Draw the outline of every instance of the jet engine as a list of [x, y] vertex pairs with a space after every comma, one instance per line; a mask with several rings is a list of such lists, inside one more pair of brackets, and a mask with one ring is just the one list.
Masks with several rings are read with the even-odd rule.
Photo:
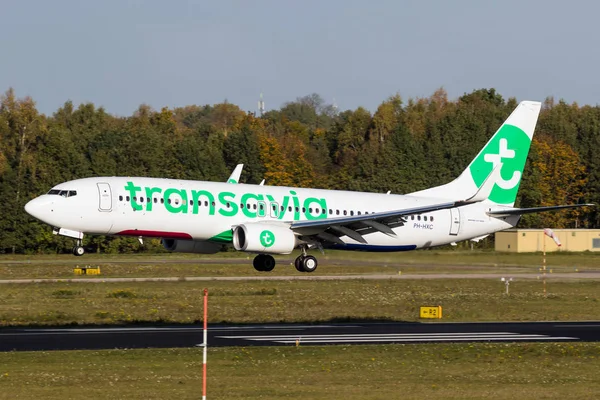
[[236, 250], [256, 253], [271, 254], [289, 254], [297, 246], [298, 242], [297, 238], [293, 231], [288, 227], [279, 225], [259, 223], [251, 223], [235, 226], [233, 233], [233, 245]]
[[162, 244], [166, 250], [174, 252], [189, 253], [212, 254], [217, 253], [221, 249], [222, 245], [218, 243], [215, 243], [206, 241], [190, 240], [168, 239], [162, 239]]

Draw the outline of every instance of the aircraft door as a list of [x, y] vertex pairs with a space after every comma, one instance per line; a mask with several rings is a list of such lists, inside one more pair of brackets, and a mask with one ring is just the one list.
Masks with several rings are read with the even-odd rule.
[[278, 203], [274, 202], [271, 202], [270, 205], [270, 214], [271, 218], [277, 219], [279, 215], [279, 207]]
[[451, 216], [450, 227], [450, 235], [458, 235], [460, 228], [460, 212], [459, 208], [451, 208], [450, 211]]
[[99, 194], [99, 211], [104, 212], [110, 212], [112, 209], [112, 194], [110, 186], [108, 183], [97, 183], [98, 190]]
[[258, 211], [257, 213], [258, 217], [265, 217], [266, 215], [266, 203], [263, 201], [258, 201], [257, 203], [258, 207]]

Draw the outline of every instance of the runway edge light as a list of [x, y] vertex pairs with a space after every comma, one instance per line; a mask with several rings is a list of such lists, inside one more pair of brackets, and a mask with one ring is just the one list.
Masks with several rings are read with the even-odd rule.
[[425, 319], [441, 319], [442, 317], [442, 306], [421, 306], [420, 309], [420, 318]]

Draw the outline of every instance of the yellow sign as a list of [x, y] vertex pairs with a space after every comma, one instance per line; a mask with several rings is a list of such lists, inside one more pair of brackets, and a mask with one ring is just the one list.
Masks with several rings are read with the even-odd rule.
[[99, 275], [101, 274], [100, 267], [95, 267], [87, 266], [85, 267], [80, 267], [74, 268], [74, 273], [77, 275]]
[[420, 318], [426, 318], [441, 319], [442, 317], [442, 307], [440, 306], [422, 306], [424, 307], [420, 307]]

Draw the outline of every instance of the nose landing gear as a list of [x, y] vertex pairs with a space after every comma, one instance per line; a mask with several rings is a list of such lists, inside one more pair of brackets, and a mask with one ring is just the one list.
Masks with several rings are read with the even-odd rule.
[[83, 246], [82, 245], [82, 241], [79, 239], [76, 244], [73, 248], [72, 251], [73, 255], [78, 256], [83, 256], [85, 252], [85, 250]]

